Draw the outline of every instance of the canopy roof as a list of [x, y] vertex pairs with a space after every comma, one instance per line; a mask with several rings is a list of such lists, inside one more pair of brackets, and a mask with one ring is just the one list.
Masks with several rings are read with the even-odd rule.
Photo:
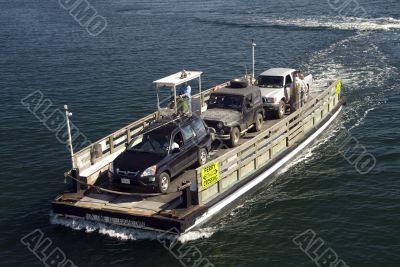
[[161, 79], [152, 82], [158, 86], [170, 86], [168, 87], [176, 86], [195, 79], [200, 77], [202, 73], [203, 72], [195, 71], [185, 71], [187, 75], [186, 78], [181, 78], [182, 74], [182, 70], [181, 72], [176, 73]]

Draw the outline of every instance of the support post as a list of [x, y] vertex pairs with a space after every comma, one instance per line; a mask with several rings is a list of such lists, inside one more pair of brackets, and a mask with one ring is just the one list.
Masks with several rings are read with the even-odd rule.
[[71, 176], [76, 179], [72, 179], [72, 192], [75, 193], [79, 194], [81, 191], [81, 183], [77, 181], [80, 179], [79, 174], [79, 169], [73, 169], [71, 172]]
[[252, 42], [252, 73], [251, 82], [254, 83], [255, 79], [255, 49], [256, 45], [253, 39]]
[[[200, 108], [199, 115], [201, 115], [202, 111], [203, 102], [202, 93], [202, 84], [201, 77], [200, 75], [198, 79], [199, 85], [199, 89], [200, 95], [199, 99], [200, 103]], [[190, 99], [189, 101], [191, 101]]]
[[69, 119], [72, 115], [73, 114], [68, 111], [68, 105], [64, 105], [65, 114], [66, 118], [67, 127], [68, 135], [68, 145], [70, 152], [71, 157], [72, 167], [74, 170], [76, 168], [76, 164], [74, 158], [74, 154], [72, 142], [72, 137], [71, 132], [70, 121]]
[[174, 110], [175, 114], [178, 114], [178, 109], [177, 98], [176, 91], [176, 87], [174, 84], [173, 88], [174, 96]]
[[192, 185], [190, 181], [187, 181], [183, 182], [182, 186], [180, 186], [178, 187], [178, 191], [182, 192], [182, 202], [185, 208], [190, 208], [192, 205], [191, 185]]
[[156, 85], [156, 89], [157, 99], [157, 110], [160, 111], [160, 104], [159, 93], [159, 89], [158, 85]]
[[110, 150], [110, 154], [113, 154], [114, 152], [114, 145], [113, 141], [114, 139], [112, 134], [109, 138], [109, 144]]

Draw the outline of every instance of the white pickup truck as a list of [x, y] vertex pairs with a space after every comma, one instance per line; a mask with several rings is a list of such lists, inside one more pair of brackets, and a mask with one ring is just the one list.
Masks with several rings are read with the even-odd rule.
[[[272, 68], [260, 74], [257, 81], [260, 88], [261, 92], [263, 98], [264, 108], [267, 113], [274, 113], [275, 117], [282, 118], [285, 114], [286, 108], [289, 104], [290, 98], [290, 89], [292, 85], [293, 81], [294, 74], [298, 70], [286, 68]], [[312, 74], [306, 76], [304, 80], [308, 87], [308, 89], [306, 92], [305, 99], [307, 100], [309, 93], [309, 89], [312, 85]]]

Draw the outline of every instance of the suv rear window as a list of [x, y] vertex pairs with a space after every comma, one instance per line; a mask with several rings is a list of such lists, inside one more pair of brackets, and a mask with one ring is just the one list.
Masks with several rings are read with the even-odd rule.
[[185, 142], [189, 140], [194, 137], [194, 132], [191, 126], [189, 125], [183, 127], [182, 127], [181, 131], [182, 129], [183, 138]]

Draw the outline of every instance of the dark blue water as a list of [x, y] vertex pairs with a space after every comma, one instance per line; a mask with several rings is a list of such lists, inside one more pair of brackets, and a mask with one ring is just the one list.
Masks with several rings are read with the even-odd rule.
[[[25, 235], [38, 228], [78, 266], [180, 266], [179, 262], [152, 236], [139, 232], [87, 224], [64, 227], [50, 222], [50, 201], [64, 189], [63, 174], [70, 166], [68, 152], [51, 131], [20, 103], [24, 97], [38, 89], [52, 102], [54, 110], [67, 103], [72, 111], [74, 124], [91, 140], [96, 140], [155, 110], [155, 94], [151, 81], [183, 69], [204, 70], [204, 83], [206, 87], [245, 73], [245, 65], [250, 69], [250, 41], [254, 38], [257, 44], [257, 73], [271, 67], [298, 67], [314, 74], [317, 84], [314, 90], [320, 90], [328, 79], [342, 77], [349, 104], [335, 122], [313, 146], [306, 150], [275, 176], [274, 182], [235, 204], [236, 208], [225, 213], [200, 229], [185, 236], [185, 244], [195, 246], [216, 266], [317, 266], [314, 262], [293, 243], [292, 239], [310, 228], [350, 266], [398, 266], [400, 259], [400, 122], [400, 98], [398, 84], [400, 61], [400, 2], [396, 0], [376, 1], [358, 1], [368, 14], [362, 18], [342, 17], [328, 4], [336, 1], [273, 1], [251, 0], [170, 1], [98, 0], [89, 1], [108, 22], [107, 28], [98, 37], [92, 37], [54, 0], [0, 0], [0, 148], [1, 166], [0, 201], [0, 266], [39, 266], [43, 265], [19, 240]], [[347, 130], [376, 160], [376, 166], [368, 174], [361, 174], [340, 152], [339, 147], [350, 149], [352, 145], [344, 142]]]

